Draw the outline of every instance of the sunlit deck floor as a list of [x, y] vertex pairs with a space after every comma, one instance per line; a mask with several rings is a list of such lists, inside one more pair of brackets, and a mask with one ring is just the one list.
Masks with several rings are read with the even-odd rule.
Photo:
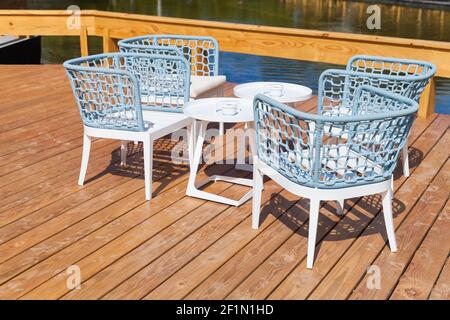
[[[66, 76], [60, 65], [38, 66], [0, 66], [1, 95], [0, 102], [0, 299], [112, 299], [116, 298], [147, 299], [310, 299], [450, 299], [450, 204], [448, 200], [450, 175], [450, 115], [434, 115], [426, 120], [416, 119], [410, 138], [410, 163], [413, 175], [407, 179], [397, 173], [395, 183], [395, 220], [399, 251], [391, 254], [386, 243], [379, 196], [346, 200], [346, 213], [342, 218], [334, 214], [333, 203], [324, 203], [321, 212], [316, 259], [313, 271], [306, 269], [306, 250], [308, 219], [308, 201], [297, 198], [270, 181], [265, 183], [263, 221], [259, 230], [250, 229], [251, 201], [237, 208], [185, 196], [188, 167], [170, 162], [172, 142], [163, 138], [155, 144], [153, 199], [150, 203], [144, 200], [140, 146], [134, 146], [129, 155], [130, 166], [119, 167], [119, 141], [98, 140], [93, 143], [87, 182], [83, 187], [77, 185], [82, 143], [82, 126]], [[242, 186], [217, 183], [206, 187], [211, 191], [235, 197], [246, 191]], [[248, 173], [235, 171], [232, 165], [212, 165], [202, 169], [209, 175], [222, 171], [242, 176]], [[82, 287], [72, 290], [68, 288], [78, 267], [81, 272]], [[315, 100], [296, 106], [303, 110], [313, 110]], [[228, 84], [226, 94], [231, 95], [232, 84]]]

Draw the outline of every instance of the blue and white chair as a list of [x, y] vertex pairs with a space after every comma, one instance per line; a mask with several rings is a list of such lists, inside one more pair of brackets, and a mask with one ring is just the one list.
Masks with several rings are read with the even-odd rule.
[[84, 136], [82, 160], [78, 184], [83, 185], [87, 168], [92, 138], [121, 139], [121, 162], [125, 165], [127, 150], [127, 141], [143, 141], [144, 156], [145, 194], [147, 200], [151, 200], [152, 190], [152, 173], [153, 141], [177, 130], [188, 127], [188, 135], [192, 133], [192, 120], [182, 112], [184, 104], [189, 101], [189, 85], [190, 69], [189, 64], [182, 56], [152, 55], [137, 53], [111, 53], [96, 55], [69, 60], [64, 63], [82, 119], [84, 127]]
[[[436, 68], [432, 63], [421, 61], [373, 56], [358, 55], [351, 58], [348, 62], [346, 70], [332, 69], [327, 70], [322, 73], [319, 80], [318, 105], [318, 114], [338, 116], [344, 115], [344, 116], [353, 114], [353, 107], [355, 95], [358, 87], [362, 85], [369, 85], [405, 96], [419, 102], [420, 96], [424, 89], [436, 72]], [[407, 141], [401, 155], [404, 176], [409, 176], [408, 147]]]
[[[153, 54], [176, 55], [183, 56], [190, 64], [191, 74], [190, 81], [190, 98], [197, 99], [219, 96], [223, 96], [224, 92], [224, 86], [226, 82], [226, 76], [219, 74], [219, 46], [217, 40], [211, 37], [199, 36], [171, 35], [145, 35], [121, 40], [117, 43], [121, 52], [136, 52]], [[224, 124], [220, 122], [220, 133], [223, 134], [224, 130]]]
[[299, 196], [310, 199], [310, 207], [307, 268], [312, 268], [314, 258], [320, 201], [335, 201], [340, 202], [344, 199], [381, 193], [387, 234], [391, 251], [397, 250], [393, 221], [391, 197], [392, 191], [390, 180], [400, 152], [404, 145], [419, 106], [414, 100], [389, 92], [369, 86], [363, 85], [356, 90], [351, 115], [319, 115], [300, 112], [263, 95], [255, 96], [254, 107], [256, 138], [256, 152], [253, 162], [254, 186], [252, 214], [252, 227], [258, 229], [264, 174], [289, 191]]

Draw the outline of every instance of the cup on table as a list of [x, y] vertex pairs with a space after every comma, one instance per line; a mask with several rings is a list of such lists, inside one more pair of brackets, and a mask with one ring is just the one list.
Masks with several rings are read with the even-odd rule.
[[216, 106], [216, 110], [221, 112], [223, 114], [221, 115], [229, 116], [233, 116], [239, 113], [239, 109], [240, 105], [238, 101], [219, 101]]
[[283, 95], [283, 91], [284, 91], [283, 85], [279, 84], [266, 84], [268, 85], [264, 85], [263, 92], [263, 94], [273, 97], [280, 97]]

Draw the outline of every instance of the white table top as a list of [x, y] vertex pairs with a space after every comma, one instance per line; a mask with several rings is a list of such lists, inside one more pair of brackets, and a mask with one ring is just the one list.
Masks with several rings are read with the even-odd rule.
[[[211, 122], [223, 122], [227, 123], [250, 122], [254, 120], [253, 109], [253, 101], [248, 99], [222, 97], [218, 98], [209, 98], [194, 100], [187, 103], [183, 109], [185, 114], [190, 117], [199, 120]], [[235, 115], [223, 115], [221, 111], [218, 109], [217, 104], [222, 101], [237, 101], [239, 104], [239, 112]]]
[[278, 97], [270, 97], [276, 100], [283, 103], [290, 103], [304, 101], [310, 99], [312, 95], [312, 90], [309, 88], [304, 86], [291, 83], [277, 82], [251, 82], [238, 85], [234, 87], [233, 92], [236, 97], [249, 99], [253, 100], [254, 96], [260, 93], [264, 95], [264, 90], [265, 86], [272, 85], [283, 85], [283, 95]]

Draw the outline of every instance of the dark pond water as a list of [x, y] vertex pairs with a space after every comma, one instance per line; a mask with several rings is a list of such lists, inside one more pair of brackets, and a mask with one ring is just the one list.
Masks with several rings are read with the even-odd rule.
[[[415, 38], [450, 42], [450, 6], [428, 6], [420, 5], [410, 6], [374, 1], [366, 2], [335, 0], [106, 0], [88, 1], [66, 0], [30, 0], [22, 2], [22, 7], [33, 9], [65, 9], [70, 5], [77, 5], [82, 9], [94, 9], [209, 20], [312, 29], [380, 35], [409, 38]], [[304, 84], [316, 90], [319, 76], [324, 69], [338, 66], [294, 60], [264, 57], [223, 52], [221, 57], [220, 73], [227, 75], [229, 81], [240, 83], [259, 80], [279, 80]], [[45, 37], [43, 41], [42, 63], [59, 63], [68, 58], [79, 55], [79, 43], [77, 37]], [[450, 80], [437, 79], [437, 112], [450, 114]], [[368, 5], [379, 4], [381, 16], [381, 29], [369, 30], [366, 23], [369, 16], [366, 12]], [[101, 43], [99, 39], [90, 39], [90, 53], [101, 52]]]

